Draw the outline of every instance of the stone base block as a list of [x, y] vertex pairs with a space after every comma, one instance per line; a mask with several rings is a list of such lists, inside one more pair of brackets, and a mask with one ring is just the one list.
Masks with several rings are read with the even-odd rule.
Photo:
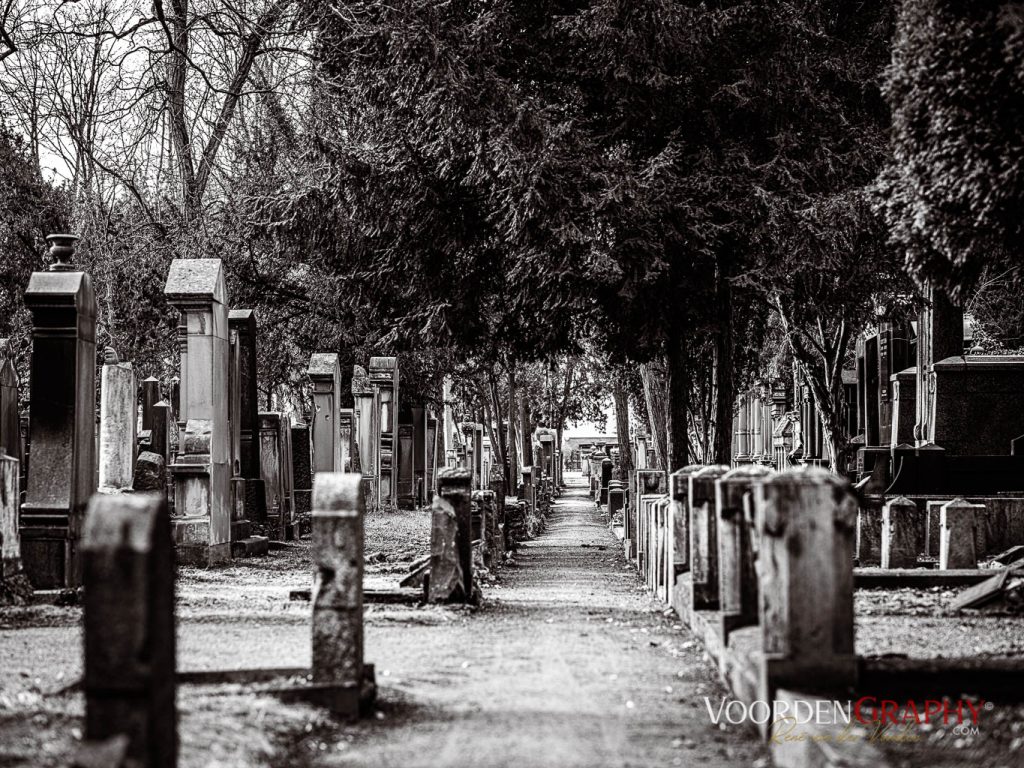
[[231, 522], [231, 533], [230, 537], [232, 542], [240, 541], [246, 539], [252, 535], [252, 528], [251, 523], [247, 520], [239, 520]]
[[228, 541], [224, 543], [213, 545], [176, 543], [175, 548], [175, 559], [177, 564], [201, 567], [209, 567], [229, 563], [231, 559], [231, 545]]
[[374, 664], [365, 664], [363, 668], [363, 679], [361, 685], [354, 683], [337, 684], [333, 683], [307, 683], [277, 689], [270, 691], [285, 703], [304, 702], [327, 709], [336, 716], [351, 719], [368, 716], [372, 713], [376, 697], [376, 690]]
[[253, 536], [231, 541], [231, 558], [243, 558], [265, 556], [269, 554], [269, 538], [261, 536]]

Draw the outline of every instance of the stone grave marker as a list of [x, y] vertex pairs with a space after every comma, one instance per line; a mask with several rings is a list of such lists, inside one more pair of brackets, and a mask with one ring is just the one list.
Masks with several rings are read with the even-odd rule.
[[460, 468], [446, 468], [439, 471], [438, 481], [439, 487], [433, 503], [432, 517], [430, 573], [428, 589], [429, 602], [465, 602], [472, 598], [471, 501], [470, 497], [472, 476], [469, 470]]
[[137, 447], [136, 427], [137, 421], [136, 390], [135, 375], [131, 363], [119, 362], [116, 352], [108, 347], [104, 354], [105, 363], [102, 367], [99, 448], [99, 489], [107, 493], [132, 488]]
[[881, 567], [886, 569], [893, 568], [916, 568], [918, 551], [917, 540], [917, 523], [919, 515], [917, 507], [913, 501], [904, 497], [898, 497], [885, 502], [882, 514]]

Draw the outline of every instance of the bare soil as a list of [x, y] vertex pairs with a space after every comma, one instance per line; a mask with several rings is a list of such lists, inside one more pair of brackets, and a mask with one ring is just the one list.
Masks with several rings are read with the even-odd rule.
[[[342, 723], [309, 706], [282, 704], [257, 685], [179, 686], [181, 766], [517, 766], [556, 766], [765, 765], [765, 751], [745, 728], [718, 729], [709, 720], [703, 697], [718, 701], [725, 693], [698, 643], [659, 605], [647, 597], [592, 502], [578, 488], [556, 503], [546, 534], [522, 546], [515, 559], [487, 588], [481, 609], [368, 605], [365, 613], [366, 661], [376, 664], [379, 692], [376, 716], [357, 723]], [[307, 549], [302, 542], [265, 558], [238, 562], [220, 570], [180, 569], [178, 584], [178, 667], [182, 670], [307, 666], [310, 661], [309, 604], [287, 600], [289, 590], [311, 585]], [[66, 766], [81, 736], [82, 696], [63, 689], [81, 674], [80, 610], [76, 608], [37, 607], [0, 610], [0, 766]], [[366, 522], [367, 586], [394, 584], [411, 561], [427, 551], [429, 514], [424, 510], [368, 517]]]

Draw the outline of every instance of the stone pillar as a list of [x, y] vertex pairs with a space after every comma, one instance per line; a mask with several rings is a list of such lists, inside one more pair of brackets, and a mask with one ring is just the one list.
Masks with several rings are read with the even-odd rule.
[[468, 601], [472, 596], [471, 507], [471, 473], [465, 469], [445, 468], [438, 473], [438, 492], [433, 501], [430, 571], [428, 598], [430, 602]]
[[296, 528], [297, 506], [295, 492], [294, 459], [292, 433], [292, 425], [288, 416], [282, 414], [279, 426], [279, 447], [282, 508], [278, 523], [282, 540], [293, 540], [296, 536]]
[[0, 339], [0, 452], [22, 462], [22, 443], [18, 396], [19, 383], [8, 339]]
[[174, 259], [171, 265], [165, 289], [168, 303], [181, 313], [186, 329], [186, 354], [182, 363], [182, 414], [185, 434], [179, 438], [179, 454], [169, 468], [173, 480], [176, 507], [172, 521], [173, 535], [179, 562], [201, 565], [209, 565], [230, 560], [231, 495], [230, 491], [231, 465], [228, 414], [229, 396], [228, 377], [229, 363], [227, 298], [221, 261], [217, 259]]
[[935, 441], [935, 407], [934, 398], [935, 386], [933, 364], [949, 357], [962, 356], [964, 351], [963, 328], [963, 309], [953, 303], [945, 292], [929, 284], [925, 286], [924, 295], [926, 305], [918, 317], [917, 362], [916, 371], [916, 412], [917, 416], [914, 432], [917, 445]]
[[737, 409], [738, 413], [737, 450], [736, 461], [741, 464], [749, 462], [750, 457], [749, 438], [750, 431], [749, 427], [748, 396], [745, 392], [739, 396]]
[[259, 403], [257, 364], [257, 324], [255, 312], [250, 309], [231, 309], [229, 313], [229, 329], [237, 334], [239, 393], [239, 452], [241, 476], [245, 481], [245, 517], [248, 521], [262, 523], [266, 521], [267, 513], [266, 491], [261, 473]]
[[424, 406], [411, 407], [413, 432], [413, 476], [415, 507], [421, 507], [426, 503], [427, 480], [427, 421]]
[[718, 587], [718, 557], [717, 524], [715, 510], [715, 481], [729, 471], [729, 467], [722, 465], [711, 465], [689, 475], [688, 505], [690, 524], [690, 567], [692, 586], [692, 607], [696, 610], [717, 610], [719, 602]]
[[300, 423], [290, 427], [289, 452], [289, 471], [291, 482], [294, 517], [301, 529], [307, 521], [312, 509], [313, 472], [311, 470], [311, 452], [310, 429], [305, 423]]
[[400, 509], [414, 509], [416, 505], [416, 491], [414, 466], [415, 456], [415, 427], [410, 409], [404, 408], [399, 421], [395, 454], [395, 462], [397, 483], [398, 505]]
[[767, 480], [773, 473], [761, 465], [732, 469], [715, 481], [715, 505], [717, 516], [719, 556], [719, 598], [723, 644], [727, 644], [729, 634], [735, 629], [758, 624], [758, 585], [755, 567], [755, 555], [751, 537], [753, 520], [746, 520], [744, 500], [752, 491], [753, 485]]
[[613, 461], [609, 458], [605, 458], [601, 460], [600, 477], [599, 505], [607, 505], [608, 486], [611, 480], [613, 471]]
[[152, 407], [152, 426], [150, 430], [149, 451], [161, 456], [166, 462], [170, 455], [171, 407], [165, 400], [161, 400]]
[[353, 463], [353, 468], [362, 474], [364, 486], [364, 497], [369, 506], [376, 508], [378, 501], [378, 478], [377, 435], [379, 431], [378, 413], [375, 407], [374, 389], [366, 372], [361, 366], [355, 365], [353, 369], [351, 389], [354, 401], [354, 425], [357, 437], [358, 461]]
[[20, 472], [18, 460], [0, 451], [0, 585], [21, 573], [22, 569], [18, 519], [20, 490]]
[[229, 314], [229, 342], [228, 385], [229, 397], [228, 410], [231, 477], [230, 481], [231, 495], [231, 524], [230, 539], [232, 543], [232, 556], [236, 557], [244, 555], [245, 547], [240, 543], [249, 537], [252, 529], [246, 515], [246, 480], [242, 474], [241, 437], [241, 341], [237, 330], [231, 327]]
[[89, 505], [82, 540], [85, 587], [83, 610], [85, 661], [83, 684], [85, 699], [85, 737], [88, 742], [101, 742], [122, 734], [128, 737], [127, 756], [146, 768], [174, 768], [177, 764], [175, 667], [174, 560], [171, 541], [171, 524], [163, 496], [148, 494], [95, 495]]
[[847, 481], [819, 467], [786, 471], [753, 486], [756, 514], [755, 530], [758, 541], [758, 570], [760, 578], [760, 620], [764, 649], [758, 696], [771, 702], [778, 688], [835, 694], [848, 689], [856, 682], [857, 660], [854, 650], [853, 590], [853, 549], [857, 502]]
[[391, 508], [396, 508], [398, 503], [397, 470], [398, 411], [399, 397], [399, 375], [396, 357], [372, 357], [369, 366], [369, 378], [373, 391], [378, 431], [375, 436], [378, 465], [377, 471], [378, 503]]
[[357, 697], [363, 678], [363, 613], [364, 525], [365, 503], [359, 474], [317, 472], [314, 482], [312, 507], [312, 548], [315, 580], [312, 601], [312, 675], [314, 684], [329, 684], [353, 687]]
[[90, 276], [67, 263], [74, 251], [74, 235], [50, 235], [50, 253], [56, 260], [47, 271], [32, 273], [24, 301], [32, 316], [32, 353], [29, 396], [31, 461], [28, 466], [26, 495], [20, 518], [22, 558], [26, 573], [36, 589], [75, 587], [80, 583], [79, 537], [86, 504], [96, 486], [96, 443], [94, 438], [96, 393], [95, 380], [96, 356], [94, 331], [96, 307]]
[[311, 357], [307, 373], [312, 383], [313, 413], [311, 422], [312, 432], [313, 472], [343, 472], [343, 454], [341, 442], [340, 413], [340, 387], [341, 375], [337, 353], [314, 353]]
[[985, 509], [984, 504], [972, 504], [959, 497], [941, 506], [940, 520], [939, 569], [973, 569], [977, 568], [979, 555], [977, 544], [977, 534]]
[[917, 564], [917, 523], [920, 516], [915, 503], [905, 497], [898, 497], [888, 501], [884, 504], [882, 512], [881, 567], [885, 569], [896, 568], [914, 568]]
[[914, 430], [916, 419], [916, 381], [917, 377], [916, 368], [909, 368], [891, 375], [892, 400], [892, 423], [890, 429], [890, 447], [894, 448], [899, 445], [915, 445]]
[[137, 417], [135, 376], [131, 363], [120, 363], [115, 361], [103, 364], [101, 380], [100, 432], [99, 439], [99, 488], [106, 492], [130, 489], [133, 482], [135, 458], [138, 450], [136, 432]]

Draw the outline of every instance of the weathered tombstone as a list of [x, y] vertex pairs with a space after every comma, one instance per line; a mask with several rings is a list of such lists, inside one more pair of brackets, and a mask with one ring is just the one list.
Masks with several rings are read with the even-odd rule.
[[414, 507], [422, 507], [426, 500], [427, 478], [427, 420], [425, 408], [421, 406], [415, 406], [411, 408], [413, 432], [412, 459], [413, 484], [414, 488]]
[[356, 472], [353, 462], [355, 447], [354, 413], [352, 408], [343, 408], [338, 410], [339, 416], [338, 420], [342, 467], [341, 471], [348, 473]]
[[367, 676], [363, 658], [363, 590], [365, 501], [359, 474], [317, 473], [314, 480], [312, 522], [312, 543], [315, 583], [312, 599], [312, 682], [320, 691], [319, 700], [336, 714], [357, 715], [364, 704], [363, 685]]
[[727, 643], [729, 635], [736, 629], [758, 624], [758, 587], [751, 527], [745, 515], [744, 498], [751, 493], [754, 485], [765, 481], [773, 474], [767, 467], [749, 465], [729, 471], [715, 481], [715, 508], [717, 512], [719, 559], [719, 598], [723, 644]]
[[378, 502], [377, 469], [377, 443], [376, 436], [379, 430], [378, 413], [374, 404], [374, 389], [366, 372], [361, 366], [355, 365], [353, 369], [351, 389], [354, 401], [353, 420], [356, 435], [357, 455], [354, 460], [353, 468], [362, 474], [366, 501], [369, 506], [375, 508]]
[[673, 579], [678, 575], [690, 570], [690, 523], [688, 506], [689, 502], [689, 477], [704, 468], [705, 465], [689, 465], [672, 473], [668, 478], [668, 487], [670, 523], [673, 529], [673, 543], [674, 551], [673, 555], [674, 569]]
[[915, 441], [914, 436], [914, 428], [917, 416], [916, 395], [916, 368], [911, 367], [898, 372], [891, 376], [893, 402], [890, 447], [895, 447], [899, 445], [913, 445]]
[[378, 460], [377, 471], [377, 503], [392, 508], [397, 507], [398, 497], [396, 466], [397, 460], [399, 377], [397, 357], [372, 357], [369, 366], [369, 381], [373, 389], [373, 394], [379, 430], [376, 434], [375, 454]]
[[623, 510], [625, 503], [626, 485], [623, 481], [615, 480], [610, 480], [608, 487], [608, 506], [607, 511], [611, 519]]
[[96, 485], [94, 428], [96, 351], [94, 333], [96, 305], [90, 277], [67, 263], [74, 252], [74, 235], [50, 235], [51, 253], [55, 260], [47, 272], [33, 272], [24, 299], [32, 315], [33, 341], [29, 393], [31, 462], [28, 468], [26, 496], [20, 519], [22, 557], [26, 573], [36, 589], [75, 587], [80, 583], [79, 537], [86, 504]]
[[145, 432], [153, 429], [155, 417], [154, 408], [161, 400], [159, 379], [151, 376], [142, 380], [140, 384], [141, 396], [141, 430]]
[[340, 422], [340, 393], [341, 375], [337, 353], [314, 353], [311, 357], [307, 372], [312, 384], [313, 412], [311, 421], [313, 462], [313, 472], [343, 472], [342, 432]]
[[913, 501], [904, 497], [898, 497], [885, 502], [882, 513], [881, 568], [914, 568], [917, 563], [917, 520], [919, 516], [917, 507]]
[[237, 334], [239, 393], [239, 452], [241, 476], [245, 481], [245, 518], [251, 522], [265, 522], [267, 513], [266, 492], [261, 473], [260, 447], [261, 443], [260, 434], [257, 376], [257, 328], [255, 312], [249, 309], [231, 309], [229, 313], [229, 329]]
[[940, 289], [929, 284], [925, 288], [926, 307], [919, 314], [917, 326], [916, 406], [917, 416], [914, 432], [917, 446], [924, 443], [937, 443], [935, 432], [936, 417], [934, 364], [939, 361], [963, 355], [963, 308], [952, 303], [947, 294]]
[[84, 676], [86, 746], [120, 736], [127, 736], [127, 756], [146, 768], [173, 768], [177, 763], [177, 738], [175, 688], [174, 560], [171, 541], [171, 524], [162, 494], [102, 495], [93, 496], [85, 519], [82, 544], [85, 587], [83, 618], [85, 655]]
[[399, 419], [396, 446], [397, 485], [398, 507], [404, 509], [413, 509], [416, 505], [416, 491], [414, 466], [415, 456], [415, 427], [411, 410], [407, 407], [402, 409]]
[[292, 495], [294, 506], [294, 516], [306, 520], [311, 512], [312, 482], [310, 428], [304, 423], [294, 425], [290, 429], [290, 463], [292, 483]]
[[8, 339], [0, 339], [0, 452], [21, 461], [22, 449], [18, 396], [19, 383]]
[[928, 557], [938, 559], [940, 550], [941, 508], [949, 499], [941, 500], [926, 500], [925, 505], [926, 510], [925, 517], [925, 531], [924, 554]]
[[505, 506], [505, 489], [504, 474], [496, 467], [491, 474], [489, 491], [493, 494], [493, 518], [494, 526], [491, 530], [492, 538], [490, 545], [492, 552], [492, 558], [496, 558], [500, 561], [505, 549], [504, 543], [505, 539], [506, 515]]
[[439, 472], [438, 491], [433, 503], [430, 570], [428, 596], [429, 602], [462, 602], [470, 600], [473, 594], [471, 536], [471, 473], [465, 469], [446, 468]]
[[20, 473], [18, 460], [0, 452], [0, 605], [27, 602], [32, 596], [32, 586], [24, 576], [21, 556], [19, 526], [18, 522], [20, 493]]
[[170, 406], [165, 400], [159, 400], [152, 408], [152, 426], [150, 430], [149, 450], [162, 456], [166, 461], [170, 456], [170, 444], [171, 410]]
[[977, 569], [978, 555], [976, 543], [977, 529], [985, 509], [984, 505], [970, 503], [963, 499], [955, 499], [941, 506], [939, 558], [939, 569]]
[[266, 491], [267, 503], [267, 524], [269, 535], [281, 541], [294, 539], [294, 526], [295, 508], [291, 470], [292, 464], [291, 431], [288, 419], [279, 413], [260, 413], [260, 447], [261, 471]]
[[166, 466], [163, 456], [149, 451], [144, 451], [139, 454], [136, 462], [132, 485], [132, 490], [139, 491], [166, 493]]
[[688, 497], [690, 548], [690, 568], [692, 584], [692, 607], [697, 610], [717, 610], [719, 603], [718, 546], [717, 535], [718, 527], [715, 511], [715, 481], [730, 470], [728, 466], [706, 466], [689, 476], [689, 492]]
[[605, 458], [601, 460], [600, 481], [600, 490], [598, 503], [603, 506], [607, 504], [608, 486], [612, 478], [613, 468], [613, 461], [609, 458]]
[[131, 363], [118, 363], [117, 354], [107, 347], [101, 378], [100, 430], [99, 439], [99, 487], [101, 491], [118, 491], [132, 487], [137, 446], [136, 431], [137, 417], [135, 376]]
[[227, 298], [221, 261], [217, 259], [174, 259], [171, 264], [165, 288], [168, 303], [180, 311], [185, 331], [184, 346], [180, 368], [182, 382], [180, 419], [184, 424], [184, 433], [179, 436], [179, 452], [169, 469], [174, 485], [175, 510], [171, 521], [178, 562], [210, 566], [230, 559], [231, 496], [230, 491], [231, 467], [228, 409], [229, 398], [228, 365], [229, 359]]
[[763, 657], [759, 697], [771, 702], [778, 687], [809, 692], [838, 692], [850, 688], [857, 678], [857, 659], [854, 649], [853, 588], [853, 542], [857, 503], [846, 481], [824, 469], [812, 468], [786, 471], [752, 487], [755, 502]]
[[426, 490], [423, 503], [431, 503], [435, 489], [438, 458], [437, 446], [438, 440], [438, 421], [431, 413], [427, 419], [426, 444], [425, 448], [426, 464]]

